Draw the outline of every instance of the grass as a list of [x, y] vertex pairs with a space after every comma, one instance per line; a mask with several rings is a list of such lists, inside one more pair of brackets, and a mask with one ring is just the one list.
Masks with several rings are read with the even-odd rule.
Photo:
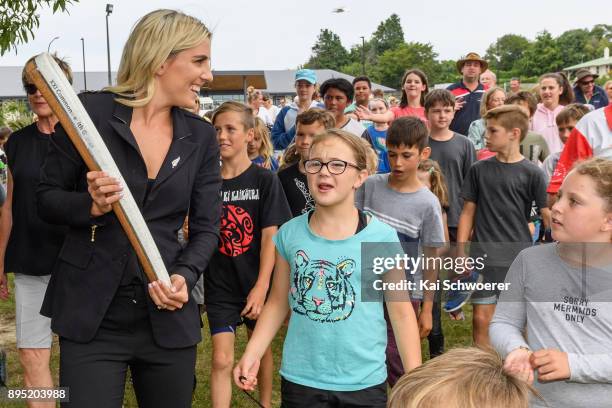
[[[12, 273], [9, 277], [11, 297], [7, 302], [0, 301], [0, 326], [5, 330], [7, 325], [11, 325], [8, 336], [0, 337], [0, 347], [7, 352], [8, 385], [13, 388], [20, 387], [22, 383], [21, 371], [15, 345], [14, 328], [15, 308], [13, 295], [14, 291]], [[198, 345], [198, 356], [196, 368], [197, 380], [197, 386], [193, 402], [193, 407], [211, 407], [209, 383], [211, 343], [208, 327], [204, 327], [202, 333], [204, 341]], [[443, 328], [446, 341], [446, 349], [468, 345], [472, 344], [471, 333], [471, 310], [465, 310], [466, 320], [462, 322], [452, 322], [443, 312]], [[272, 348], [275, 362], [275, 371], [273, 401], [274, 408], [280, 406], [280, 379], [278, 373], [282, 351], [282, 343], [286, 329], [283, 328], [274, 341]], [[238, 389], [234, 387], [232, 401], [232, 407], [245, 408], [254, 408], [255, 404]], [[59, 350], [56, 337], [53, 344], [51, 367], [57, 385], [58, 382]], [[132, 387], [127, 380], [124, 408], [137, 408], [137, 404]], [[237, 334], [236, 345], [236, 357], [240, 356], [246, 345], [246, 333], [245, 329], [240, 329]], [[25, 407], [25, 404], [9, 403], [0, 402], [0, 407], [12, 408]], [[422, 347], [423, 361], [427, 359], [429, 355], [427, 341], [422, 341]]]

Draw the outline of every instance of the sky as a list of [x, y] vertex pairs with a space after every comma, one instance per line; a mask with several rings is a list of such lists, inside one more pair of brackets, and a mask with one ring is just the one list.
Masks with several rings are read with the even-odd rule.
[[[199, 18], [213, 31], [212, 54], [213, 70], [293, 69], [307, 61], [320, 30], [327, 27], [338, 34], [346, 48], [361, 42], [360, 36], [370, 37], [380, 22], [394, 13], [399, 14], [406, 41], [430, 42], [441, 59], [455, 60], [473, 50], [483, 56], [488, 46], [503, 34], [516, 33], [533, 40], [537, 33], [545, 29], [556, 36], [569, 29], [590, 28], [595, 24], [612, 22], [612, 12], [607, 0], [516, 0], [503, 2], [494, 0], [436, 1], [382, 0], [369, 1], [359, 0], [258, 1], [230, 0], [150, 0], [144, 1], [122, 0], [83, 0], [69, 7], [69, 14], [54, 14], [46, 7], [40, 12], [40, 27], [35, 30], [35, 39], [0, 57], [0, 66], [21, 66], [33, 55], [47, 50], [50, 41], [56, 36], [60, 37], [51, 44], [51, 50], [66, 58], [75, 71], [83, 71], [81, 37], [85, 42], [86, 71], [106, 71], [107, 64], [106, 49], [105, 8], [107, 2], [113, 2], [114, 10], [109, 19], [111, 65], [112, 71], [118, 68], [122, 49], [132, 27], [139, 18], [148, 12], [160, 8], [174, 8]], [[348, 10], [340, 15], [331, 11], [339, 6]]]

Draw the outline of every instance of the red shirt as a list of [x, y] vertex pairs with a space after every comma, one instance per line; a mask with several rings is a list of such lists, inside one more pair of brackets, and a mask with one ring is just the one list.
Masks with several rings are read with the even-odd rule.
[[425, 111], [424, 107], [420, 107], [416, 108], [407, 106], [403, 108], [397, 107], [390, 108], [394, 115], [394, 119], [407, 116], [411, 116], [416, 117], [420, 119], [427, 125], [429, 124], [425, 115]]

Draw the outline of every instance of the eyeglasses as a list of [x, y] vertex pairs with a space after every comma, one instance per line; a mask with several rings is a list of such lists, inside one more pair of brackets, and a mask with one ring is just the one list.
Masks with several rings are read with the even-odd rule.
[[589, 80], [591, 81], [580, 81], [580, 85], [585, 86], [589, 85], [594, 84], [594, 80]]
[[320, 172], [325, 165], [330, 174], [339, 175], [345, 172], [347, 166], [353, 167], [358, 170], [362, 170], [356, 165], [342, 160], [337, 159], [326, 162], [323, 162], [319, 160], [308, 160], [304, 161], [304, 168], [307, 173], [312, 174], [316, 174]]
[[38, 90], [35, 84], [24, 84], [24, 89], [28, 95], [34, 95]]

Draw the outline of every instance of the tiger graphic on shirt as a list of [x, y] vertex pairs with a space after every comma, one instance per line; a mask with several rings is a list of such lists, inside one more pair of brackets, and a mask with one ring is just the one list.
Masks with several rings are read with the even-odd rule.
[[326, 260], [316, 259], [311, 260], [304, 250], [298, 250], [295, 255], [295, 271], [291, 285], [291, 295], [295, 302], [293, 312], [306, 316], [312, 320], [320, 322], [335, 322], [347, 319], [351, 314], [355, 305], [355, 291], [350, 281], [357, 264], [353, 259], [344, 259], [336, 264]]

